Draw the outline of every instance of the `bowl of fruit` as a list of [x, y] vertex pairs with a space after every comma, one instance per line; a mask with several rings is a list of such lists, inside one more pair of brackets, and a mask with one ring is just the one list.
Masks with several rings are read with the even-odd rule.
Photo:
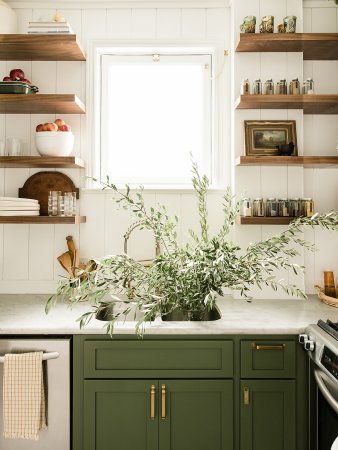
[[53, 157], [69, 156], [72, 151], [74, 143], [74, 136], [69, 125], [65, 123], [62, 119], [58, 119], [51, 123], [38, 124], [36, 127], [35, 142], [38, 153], [42, 156], [55, 156]]

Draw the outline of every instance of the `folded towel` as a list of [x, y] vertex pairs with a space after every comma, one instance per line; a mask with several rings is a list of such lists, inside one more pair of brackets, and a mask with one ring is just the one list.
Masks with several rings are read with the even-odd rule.
[[3, 389], [3, 405], [4, 437], [13, 439], [18, 438], [35, 440], [39, 439], [38, 432], [46, 427], [46, 411], [42, 361], [43, 352], [30, 352], [32, 353], [12, 354], [5, 355]]

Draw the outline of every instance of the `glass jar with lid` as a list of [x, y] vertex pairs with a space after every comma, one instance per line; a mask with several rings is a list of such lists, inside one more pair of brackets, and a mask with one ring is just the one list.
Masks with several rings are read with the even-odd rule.
[[277, 217], [278, 215], [278, 203], [276, 198], [271, 198], [273, 197], [266, 199], [265, 215], [268, 217]]
[[287, 198], [280, 198], [282, 199], [278, 199], [278, 216], [283, 217], [287, 217], [290, 215], [289, 210], [289, 202]]
[[253, 201], [253, 216], [258, 217], [264, 217], [265, 212], [264, 211], [264, 203], [263, 198], [255, 198]]

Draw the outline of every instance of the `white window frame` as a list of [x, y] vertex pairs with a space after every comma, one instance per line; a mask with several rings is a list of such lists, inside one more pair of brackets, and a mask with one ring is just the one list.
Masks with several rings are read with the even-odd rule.
[[[100, 73], [101, 55], [111, 53], [116, 55], [137, 54], [172, 54], [189, 55], [194, 54], [199, 55], [208, 54], [212, 56], [212, 75], [213, 80], [211, 96], [210, 167], [211, 188], [219, 189], [230, 183], [230, 173], [229, 169], [230, 155], [230, 138], [225, 140], [224, 136], [230, 136], [230, 121], [226, 120], [227, 114], [230, 118], [230, 107], [225, 107], [226, 103], [230, 106], [230, 81], [224, 86], [224, 77], [230, 78], [230, 68], [226, 63], [226, 58], [224, 54], [224, 48], [218, 44], [208, 44], [190, 43], [186, 44], [170, 42], [156, 43], [125, 42], [121, 43], [112, 40], [104, 41], [91, 41], [88, 51], [87, 62], [87, 91], [86, 95], [87, 111], [87, 130], [88, 154], [87, 175], [104, 181], [105, 173], [100, 173], [101, 162], [100, 145], [100, 110], [101, 106], [100, 89]], [[145, 187], [145, 189], [184, 191], [192, 188], [190, 186], [157, 186]], [[87, 187], [91, 189], [98, 189], [98, 184], [88, 181]], [[228, 100], [219, 98], [219, 94], [224, 95], [225, 91], [229, 94]]]

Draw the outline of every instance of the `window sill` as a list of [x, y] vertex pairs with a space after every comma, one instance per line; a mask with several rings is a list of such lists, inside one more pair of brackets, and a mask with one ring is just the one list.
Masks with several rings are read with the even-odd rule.
[[[175, 187], [170, 188], [166, 187], [144, 187], [142, 191], [146, 194], [192, 194], [196, 191], [192, 188], [186, 187]], [[113, 193], [113, 191], [109, 189], [95, 188], [81, 188], [81, 191], [85, 193], [95, 194], [99, 194]], [[225, 189], [213, 187], [208, 188], [208, 194], [224, 194]], [[131, 192], [138, 192], [141, 190], [138, 188], [131, 188]], [[119, 188], [122, 192], [126, 191], [124, 187]]]

